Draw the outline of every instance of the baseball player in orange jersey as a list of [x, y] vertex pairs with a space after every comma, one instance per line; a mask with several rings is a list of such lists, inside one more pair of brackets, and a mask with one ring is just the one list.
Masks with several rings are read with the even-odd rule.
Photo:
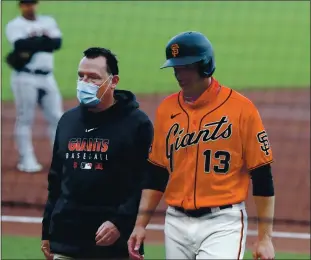
[[271, 221], [258, 221], [258, 239], [253, 252], [254, 259], [274, 259], [274, 250], [271, 238], [274, 213], [274, 190], [270, 164], [273, 160], [272, 153], [267, 134], [257, 109], [251, 101], [237, 92], [219, 83], [213, 76], [215, 69], [214, 53], [210, 41], [200, 32], [185, 32], [173, 37], [168, 43], [166, 49], [166, 62], [162, 67], [173, 67], [176, 78], [182, 90], [166, 98], [159, 106], [156, 113], [154, 139], [150, 150], [148, 170], [149, 181], [144, 188], [140, 205], [140, 212], [137, 218], [136, 225], [128, 242], [128, 247], [132, 259], [142, 259], [137, 250], [145, 237], [145, 229], [152, 216], [147, 212], [154, 212], [164, 192], [168, 207], [165, 219], [165, 237], [166, 259], [242, 259], [244, 254], [247, 230], [247, 216], [244, 202], [247, 197], [250, 178], [253, 183], [253, 193], [259, 219], [271, 219]]

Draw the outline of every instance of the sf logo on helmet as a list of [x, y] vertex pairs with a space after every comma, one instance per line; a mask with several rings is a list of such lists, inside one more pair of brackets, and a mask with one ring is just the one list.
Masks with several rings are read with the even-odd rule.
[[179, 45], [177, 44], [172, 44], [171, 46], [172, 54], [175, 58], [179, 53]]

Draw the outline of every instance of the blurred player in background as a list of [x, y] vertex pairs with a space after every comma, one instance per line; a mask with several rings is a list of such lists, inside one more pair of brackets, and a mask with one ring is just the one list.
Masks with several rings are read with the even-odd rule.
[[48, 123], [48, 132], [51, 144], [53, 145], [55, 133], [58, 121], [62, 114], [62, 99], [55, 79], [53, 73], [53, 52], [60, 49], [62, 44], [62, 35], [55, 20], [50, 16], [37, 15], [36, 12], [38, 1], [28, 0], [23, 0], [18, 2], [21, 15], [10, 21], [6, 26], [6, 36], [12, 47], [13, 51], [8, 54], [6, 58], [8, 65], [12, 68], [11, 81], [11, 85], [15, 101], [16, 110], [15, 138], [20, 158], [17, 167], [20, 171], [29, 172], [37, 172], [42, 170], [42, 166], [38, 163], [33, 147], [31, 129], [33, 122], [37, 105], [41, 108]]

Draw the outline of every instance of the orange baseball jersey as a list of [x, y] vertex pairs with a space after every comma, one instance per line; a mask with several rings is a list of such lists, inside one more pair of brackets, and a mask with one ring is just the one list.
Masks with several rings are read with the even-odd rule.
[[160, 104], [157, 110], [154, 126], [154, 138], [149, 155], [149, 161], [154, 164], [165, 168], [169, 171], [170, 176], [165, 193], [166, 203], [171, 206], [178, 206], [187, 209], [196, 209], [202, 207], [214, 207], [242, 202], [246, 199], [248, 191], [250, 179], [249, 171], [263, 165], [272, 163], [273, 157], [267, 134], [258, 111], [254, 104], [248, 99], [232, 89], [220, 85], [216, 79], [212, 77], [212, 85], [193, 103], [185, 103], [181, 92], [169, 96]]

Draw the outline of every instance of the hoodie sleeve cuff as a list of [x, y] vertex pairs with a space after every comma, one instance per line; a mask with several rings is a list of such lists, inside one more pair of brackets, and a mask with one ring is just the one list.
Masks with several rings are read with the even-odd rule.
[[47, 229], [45, 228], [42, 229], [41, 240], [49, 240], [49, 233]]
[[109, 221], [115, 225], [119, 231], [122, 229], [122, 225], [120, 219], [117, 217], [113, 217], [115, 218], [111, 218]]

